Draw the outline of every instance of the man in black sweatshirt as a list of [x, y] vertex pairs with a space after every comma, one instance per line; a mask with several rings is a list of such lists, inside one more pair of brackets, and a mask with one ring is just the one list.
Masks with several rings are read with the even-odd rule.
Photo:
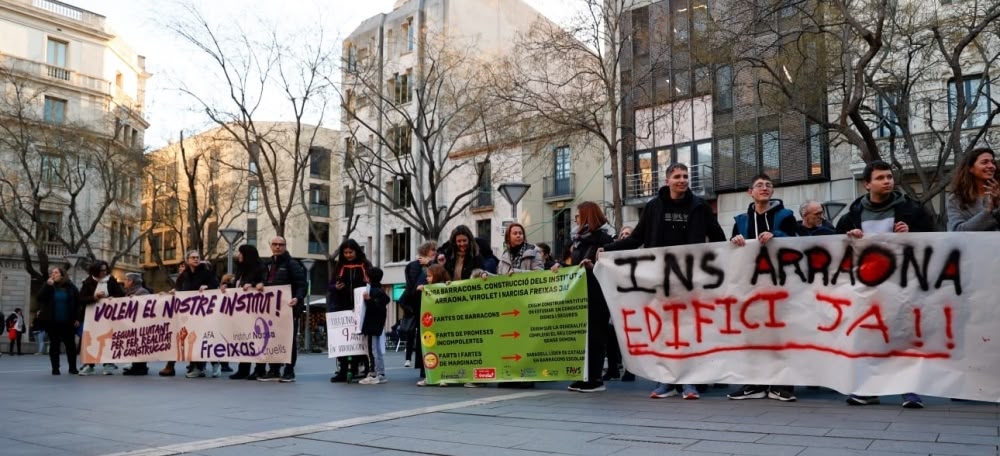
[[[666, 169], [666, 185], [658, 190], [658, 196], [647, 203], [638, 223], [630, 236], [605, 246], [604, 250], [609, 251], [684, 245], [711, 242], [725, 241], [724, 233], [714, 212], [704, 201], [693, 194], [690, 189], [688, 167], [681, 163], [674, 163]], [[677, 395], [676, 387], [660, 382], [651, 394], [651, 398], [663, 398]], [[698, 399], [700, 395], [694, 385], [683, 385], [683, 399]]]

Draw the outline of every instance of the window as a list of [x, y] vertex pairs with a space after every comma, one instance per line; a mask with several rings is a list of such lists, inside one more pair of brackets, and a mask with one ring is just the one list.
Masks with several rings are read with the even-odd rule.
[[395, 55], [395, 41], [393, 32], [391, 29], [386, 31], [385, 40], [385, 44], [387, 52], [387, 55]]
[[681, 71], [674, 71], [673, 76], [674, 89], [675, 93], [670, 96], [685, 98], [691, 95], [691, 84], [690, 73], [685, 70]]
[[673, 0], [671, 3], [674, 9], [672, 16], [673, 24], [673, 28], [674, 46], [686, 46], [689, 40], [690, 33], [688, 0]]
[[164, 233], [163, 259], [170, 260], [178, 258], [177, 238], [177, 234], [172, 232]]
[[899, 123], [896, 109], [900, 108], [896, 106], [897, 95], [890, 89], [883, 89], [883, 93], [877, 94], [876, 96], [878, 115], [878, 126], [877, 133], [879, 137], [902, 136], [902, 127]]
[[395, 104], [402, 104], [409, 103], [411, 100], [412, 70], [409, 70], [405, 73], [397, 73], [393, 75], [393, 79], [389, 80], [389, 89]]
[[41, 181], [49, 185], [54, 185], [59, 183], [61, 179], [61, 173], [63, 165], [63, 161], [61, 157], [49, 154], [41, 154], [40, 159], [41, 157]]
[[646, 6], [632, 10], [632, 39], [633, 55], [638, 56], [648, 56], [650, 51], [649, 20], [649, 8]]
[[402, 231], [392, 230], [388, 237], [390, 247], [389, 252], [390, 256], [389, 261], [395, 263], [409, 261], [410, 257], [410, 238], [411, 228], [404, 228]]
[[477, 207], [492, 206], [492, 184], [491, 165], [489, 161], [484, 161], [484, 162], [477, 164], [477, 172], [479, 175], [479, 179], [477, 200], [475, 206]]
[[68, 43], [60, 40], [49, 38], [47, 42], [47, 49], [46, 62], [48, 65], [48, 76], [51, 77], [64, 80], [69, 80], [70, 76], [69, 72], [66, 68]]
[[119, 232], [119, 226], [118, 222], [112, 222], [110, 227], [109, 232], [110, 241], [108, 246], [109, 250], [116, 251], [119, 244], [119, 238], [118, 240]]
[[402, 176], [390, 182], [393, 207], [398, 209], [410, 206], [412, 199], [409, 186], [409, 176]]
[[570, 193], [571, 179], [571, 151], [570, 146], [566, 145], [555, 148], [554, 179], [554, 185], [553, 189], [555, 195], [565, 195]]
[[308, 254], [327, 254], [329, 243], [329, 225], [326, 223], [314, 223], [309, 231]]
[[733, 71], [732, 67], [728, 65], [717, 67], [715, 77], [715, 106], [717, 110], [722, 111], [733, 110]]
[[409, 154], [411, 150], [411, 133], [408, 127], [404, 124], [394, 126], [388, 131], [390, 146], [393, 153], [397, 158], [405, 154]]
[[756, 140], [756, 134], [748, 134], [739, 137], [738, 146], [738, 162], [736, 163], [737, 175], [738, 180], [736, 184], [738, 186], [744, 185], [749, 186], [751, 178], [758, 173], [758, 168]]
[[349, 186], [344, 186], [344, 193], [343, 217], [349, 219], [353, 216], [356, 203], [357, 194], [357, 190]]
[[357, 51], [356, 47], [349, 43], [347, 45], [347, 51], [344, 53], [348, 56], [347, 59], [347, 69], [352, 72], [357, 71]]
[[247, 245], [257, 246], [258, 233], [257, 232], [257, 219], [253, 218], [248, 218], [245, 233]]
[[413, 23], [413, 19], [411, 16], [403, 25], [403, 33], [406, 38], [406, 51], [409, 52], [413, 51], [415, 48], [415, 32]]
[[248, 169], [251, 175], [258, 175], [259, 173], [258, 164], [260, 152], [260, 144], [256, 142], [249, 144], [249, 151]]
[[325, 180], [330, 178], [330, 150], [320, 147], [310, 147], [309, 151], [310, 165], [310, 173], [311, 177], [319, 178]]
[[251, 183], [248, 188], [247, 211], [253, 213], [257, 212], [259, 204], [259, 188], [257, 183]]
[[482, 219], [476, 221], [476, 237], [484, 239], [491, 239], [491, 219]]
[[163, 235], [161, 234], [151, 234], [149, 237], [149, 247], [150, 252], [155, 252], [156, 255], [162, 255]]
[[807, 129], [808, 136], [809, 170], [808, 177], [820, 177], [826, 175], [826, 164], [824, 159], [825, 153], [824, 145], [826, 144], [826, 138], [823, 130], [821, 126], [810, 122]]
[[326, 185], [314, 184], [310, 184], [309, 193], [309, 211], [312, 216], [325, 217], [329, 217], [330, 202], [329, 199], [329, 187]]
[[39, 214], [36, 227], [36, 236], [39, 241], [46, 243], [50, 243], [59, 242], [61, 231], [61, 218], [62, 214], [58, 212], [48, 211], [40, 211]]
[[66, 100], [45, 96], [44, 101], [44, 122], [52, 124], [62, 124], [65, 120], [65, 113], [67, 104]]
[[964, 113], [966, 116], [961, 128], [974, 128], [983, 126], [989, 115], [990, 85], [988, 80], [984, 79], [983, 75], [967, 76], [963, 81], [949, 81], [948, 91], [949, 111], [949, 124], [954, 123], [959, 114], [958, 105], [958, 89], [959, 83], [963, 89], [966, 108]]

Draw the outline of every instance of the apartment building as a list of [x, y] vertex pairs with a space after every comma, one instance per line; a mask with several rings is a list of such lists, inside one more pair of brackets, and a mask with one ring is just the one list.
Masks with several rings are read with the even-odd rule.
[[[721, 225], [728, 231], [735, 215], [746, 211], [749, 203], [746, 191], [753, 175], [766, 171], [776, 182], [775, 194], [792, 211], [807, 200], [829, 201], [830, 217], [865, 191], [860, 179], [866, 148], [859, 146], [860, 130], [870, 130], [882, 159], [899, 163], [899, 178], [911, 185], [915, 194], [945, 182], [955, 152], [949, 144], [953, 130], [961, 139], [961, 149], [976, 145], [996, 144], [996, 133], [989, 121], [996, 97], [991, 95], [989, 75], [1000, 47], [993, 37], [981, 36], [982, 55], [969, 50], [961, 58], [962, 75], [956, 75], [926, 41], [932, 26], [954, 29], [960, 37], [964, 22], [975, 21], [988, 6], [962, 2], [917, 1], [894, 4], [886, 17], [906, 17], [913, 20], [887, 22], [877, 63], [865, 68], [863, 85], [848, 84], [854, 68], [837, 66], [859, 59], [834, 57], [864, 50], [863, 41], [846, 34], [808, 32], [837, 25], [836, 10], [824, 10], [812, 2], [721, 0], [636, 0], [624, 14], [626, 45], [620, 79], [628, 97], [619, 117], [628, 137], [624, 150], [624, 193], [627, 206], [626, 219], [636, 219], [643, 204], [664, 184], [663, 170], [674, 161], [690, 165], [693, 191], [715, 205]], [[874, 11], [846, 10], [874, 30]], [[924, 168], [939, 169], [923, 182], [916, 172], [917, 156]], [[859, 97], [856, 120], [844, 107], [853, 96]], [[958, 112], [957, 87], [964, 87], [966, 108]], [[940, 203], [927, 197], [930, 207]]]
[[[355, 175], [345, 175], [345, 211], [341, 234], [359, 241], [372, 261], [386, 272], [382, 282], [393, 289], [394, 298], [402, 293], [404, 265], [416, 257], [416, 247], [425, 240], [415, 226], [456, 205], [471, 204], [442, 227], [435, 241], [444, 242], [455, 225], [464, 224], [490, 242], [494, 251], [500, 253], [503, 221], [511, 219], [511, 208], [496, 189], [501, 184], [514, 181], [531, 184], [530, 190], [518, 206], [517, 219], [528, 226], [530, 241], [554, 240], [556, 215], [577, 196], [574, 175], [590, 175], [603, 165], [598, 157], [583, 162], [583, 144], [521, 135], [515, 124], [502, 122], [465, 125], [444, 107], [432, 112], [434, 87], [446, 90], [473, 81], [476, 63], [498, 59], [512, 49], [520, 33], [527, 32], [533, 23], [547, 19], [521, 0], [489, 1], [408, 0], [396, 2], [392, 11], [371, 17], [360, 24], [344, 41], [345, 70], [343, 76], [345, 94], [342, 130], [347, 140], [345, 170], [360, 157], [366, 156], [369, 164], [380, 160], [371, 157], [393, 157], [369, 172], [368, 199]], [[480, 94], [472, 88], [438, 99], [471, 113], [461, 99]], [[434, 181], [427, 169], [431, 162], [452, 171], [445, 178]], [[428, 125], [441, 129], [441, 134], [426, 142]], [[599, 199], [603, 189], [587, 198]]]
[[[150, 169], [143, 193], [143, 207], [148, 216], [141, 260], [149, 281], [157, 289], [169, 289], [167, 278], [175, 274], [187, 250], [198, 250], [206, 260], [212, 261], [220, 275], [227, 269], [228, 244], [221, 232], [231, 229], [238, 237], [233, 244], [234, 250], [243, 244], [255, 245], [263, 258], [270, 255], [269, 240], [278, 233], [275, 223], [281, 212], [287, 212], [284, 233], [288, 251], [294, 258], [309, 259], [313, 294], [325, 294], [328, 272], [328, 258], [336, 247], [339, 218], [334, 206], [340, 197], [337, 182], [340, 171], [338, 148], [345, 144], [337, 130], [303, 125], [302, 138], [313, 138], [298, 153], [282, 148], [292, 143], [296, 124], [288, 122], [256, 122], [255, 128], [264, 135], [258, 142], [281, 146], [267, 150], [252, 144], [249, 150], [222, 127], [217, 127], [168, 145], [149, 154]], [[250, 152], [258, 153], [258, 161], [250, 160]]]
[[[47, 0], [11, 0], [0, 3], [0, 92], [4, 95], [0, 103], [0, 174], [4, 174], [0, 212], [6, 223], [0, 233], [0, 312], [6, 314], [18, 306], [29, 310], [31, 294], [48, 276], [47, 268], [57, 265], [86, 266], [88, 257], [114, 262], [114, 275], [122, 277], [125, 272], [139, 270], [138, 247], [143, 136], [149, 125], [144, 116], [144, 91], [149, 74], [145, 69], [145, 58], [137, 53], [109, 27], [104, 16], [62, 2]], [[80, 281], [85, 275], [75, 267], [70, 276]]]

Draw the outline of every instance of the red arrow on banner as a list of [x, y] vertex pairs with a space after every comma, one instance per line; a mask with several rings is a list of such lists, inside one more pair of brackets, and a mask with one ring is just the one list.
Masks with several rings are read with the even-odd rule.
[[500, 314], [503, 316], [513, 315], [515, 317], [519, 316], [520, 312], [516, 309], [514, 309], [514, 310], [510, 312], [505, 312]]
[[516, 354], [512, 356], [506, 356], [502, 357], [502, 359], [507, 360], [512, 360], [519, 361], [523, 358], [518, 354]]
[[519, 337], [520, 335], [521, 334], [516, 331], [513, 331], [515, 332], [504, 334], [502, 334], [501, 337], [511, 337], [515, 339]]

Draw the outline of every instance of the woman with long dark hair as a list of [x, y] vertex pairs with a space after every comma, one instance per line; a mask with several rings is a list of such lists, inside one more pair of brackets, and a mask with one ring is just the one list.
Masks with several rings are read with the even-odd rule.
[[[573, 382], [568, 388], [571, 391], [587, 393], [603, 391], [606, 389], [602, 380], [602, 375], [606, 346], [608, 326], [610, 315], [605, 298], [598, 282], [592, 271], [598, 250], [614, 241], [615, 232], [598, 205], [593, 202], [584, 202], [577, 205], [575, 219], [577, 226], [572, 235], [571, 256], [571, 264], [586, 268], [588, 307], [588, 346], [587, 361], [588, 380]], [[558, 270], [558, 265], [552, 267], [553, 272]]]
[[[84, 321], [85, 307], [93, 305], [105, 297], [125, 297], [124, 289], [114, 276], [110, 274], [110, 267], [107, 262], [99, 260], [89, 266], [88, 271], [89, 275], [83, 282], [79, 295], [79, 321]], [[94, 364], [87, 364], [80, 370], [79, 375], [85, 376], [95, 374]], [[104, 363], [102, 371], [103, 375], [113, 375], [112, 369], [116, 366], [111, 363]]]
[[444, 267], [454, 281], [469, 279], [473, 277], [488, 277], [488, 273], [484, 267], [483, 257], [480, 253], [478, 244], [470, 229], [464, 225], [459, 225], [452, 232], [448, 242], [449, 248], [445, 255]]
[[77, 352], [75, 341], [75, 330], [80, 325], [78, 305], [79, 293], [76, 287], [66, 276], [65, 270], [59, 267], [53, 267], [50, 271], [49, 279], [42, 287], [39, 293], [38, 298], [40, 309], [38, 318], [46, 322], [47, 330], [50, 340], [49, 354], [52, 371], [52, 375], [60, 375], [59, 357], [60, 353], [60, 346], [64, 346], [70, 374], [78, 374], [76, 362]]
[[[332, 306], [332, 311], [338, 311], [353, 310], [359, 303], [354, 303], [354, 289], [365, 286], [370, 284], [370, 272], [373, 266], [367, 259], [365, 253], [357, 242], [349, 238], [340, 245], [333, 259], [327, 300], [328, 306]], [[349, 373], [353, 379], [358, 377], [359, 369], [359, 361], [365, 357], [338, 357], [338, 372], [330, 378], [330, 382], [347, 382]]]
[[[254, 245], [244, 244], [239, 247], [236, 258], [234, 274], [234, 286], [249, 290], [252, 286], [262, 290], [267, 276], [267, 269], [260, 258], [259, 252]], [[251, 363], [239, 363], [237, 371], [228, 378], [238, 380], [242, 379], [251, 380], [256, 380], [265, 374], [267, 364], [258, 362], [251, 373]]]
[[995, 178], [996, 164], [994, 152], [988, 148], [977, 148], [962, 157], [956, 169], [952, 183], [952, 192], [947, 201], [948, 231], [1000, 231], [1000, 186]]

